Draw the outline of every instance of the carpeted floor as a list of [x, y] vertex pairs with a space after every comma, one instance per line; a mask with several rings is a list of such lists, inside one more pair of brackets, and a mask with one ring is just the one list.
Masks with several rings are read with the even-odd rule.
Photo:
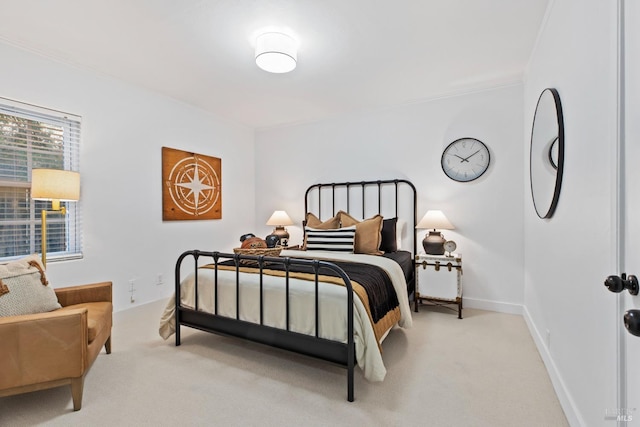
[[182, 346], [175, 347], [172, 339], [165, 342], [157, 334], [158, 321], [165, 304], [160, 301], [114, 314], [112, 355], [100, 354], [86, 377], [82, 410], [73, 413], [69, 386], [0, 399], [0, 426], [165, 426], [182, 425], [211, 426], [314, 426], [337, 425], [362, 426], [562, 426], [568, 425], [543, 364], [521, 316], [469, 309], [464, 310], [464, 319], [459, 321], [453, 312], [442, 308], [424, 308], [414, 314], [414, 327], [408, 330], [394, 329], [383, 344], [387, 376], [382, 383], [369, 383], [356, 371], [355, 402], [346, 402], [346, 370], [332, 364], [259, 345], [184, 328]]

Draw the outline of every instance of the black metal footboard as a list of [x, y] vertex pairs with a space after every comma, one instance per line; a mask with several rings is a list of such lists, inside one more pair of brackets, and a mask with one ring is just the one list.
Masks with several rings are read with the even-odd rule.
[[[341, 268], [334, 264], [326, 261], [280, 257], [255, 256], [191, 250], [181, 254], [177, 261], [175, 271], [175, 326], [176, 346], [180, 346], [180, 326], [182, 325], [214, 333], [242, 338], [256, 342], [333, 362], [347, 368], [347, 398], [351, 403], [354, 399], [354, 375], [355, 355], [353, 309], [353, 289], [349, 278]], [[338, 275], [344, 282], [347, 292], [347, 343], [325, 339], [319, 336], [318, 276], [323, 269], [331, 271]], [[289, 292], [290, 268], [297, 265], [311, 267], [315, 275], [315, 336], [290, 331], [289, 306]], [[281, 329], [263, 324], [263, 268], [269, 264], [279, 264], [284, 267], [285, 273], [283, 278], [286, 297], [286, 329]], [[260, 309], [259, 323], [248, 322], [240, 319], [240, 268], [244, 260], [251, 261], [259, 267]], [[235, 264], [236, 318], [218, 315], [218, 264], [232, 259]], [[209, 313], [198, 310], [198, 270], [200, 257], [212, 258], [214, 266], [214, 294], [215, 300], [214, 313]], [[181, 263], [188, 257], [193, 257], [195, 272], [195, 293], [194, 300], [195, 310], [181, 306]]]

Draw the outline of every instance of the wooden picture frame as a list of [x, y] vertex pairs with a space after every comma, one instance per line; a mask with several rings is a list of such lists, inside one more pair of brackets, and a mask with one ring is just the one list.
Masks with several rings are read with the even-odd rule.
[[162, 147], [162, 191], [163, 221], [184, 220], [209, 220], [222, 218], [222, 200], [221, 159], [216, 157], [208, 156], [166, 147]]

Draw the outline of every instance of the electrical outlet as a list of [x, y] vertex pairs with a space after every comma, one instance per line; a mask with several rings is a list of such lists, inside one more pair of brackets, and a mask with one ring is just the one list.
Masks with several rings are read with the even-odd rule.
[[135, 303], [135, 279], [130, 279], [129, 282], [130, 288], [129, 286], [130, 299], [130, 303]]
[[157, 285], [162, 285], [164, 284], [163, 275], [164, 274], [160, 273], [157, 276], [156, 286]]

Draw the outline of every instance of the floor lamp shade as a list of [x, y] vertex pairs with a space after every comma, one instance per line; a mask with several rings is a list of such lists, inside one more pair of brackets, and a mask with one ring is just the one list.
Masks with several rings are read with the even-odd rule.
[[[52, 211], [66, 216], [66, 209], [60, 206], [60, 201], [75, 201], [79, 200], [80, 186], [80, 176], [78, 172], [49, 169], [32, 169], [31, 198], [35, 200], [52, 200]], [[46, 268], [47, 238], [47, 229], [46, 224], [47, 214], [47, 210], [43, 209], [41, 212], [41, 226], [42, 234], [41, 239], [42, 263]]]
[[32, 199], [40, 200], [79, 201], [80, 185], [80, 176], [78, 172], [48, 169], [32, 169], [32, 178], [31, 195]]

